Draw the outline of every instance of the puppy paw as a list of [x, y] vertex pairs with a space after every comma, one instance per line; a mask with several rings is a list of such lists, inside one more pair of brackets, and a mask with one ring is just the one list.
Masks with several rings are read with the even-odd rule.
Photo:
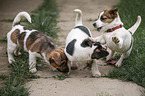
[[34, 73], [38, 72], [37, 71], [37, 69], [35, 68], [32, 69], [31, 68], [29, 72]]
[[10, 59], [8, 60], [11, 65], [13, 61], [14, 62], [16, 61], [14, 59]]
[[112, 37], [112, 41], [115, 43], [119, 43], [121, 41], [116, 37]]
[[116, 67], [120, 67], [122, 65], [117, 63], [115, 65]]
[[14, 55], [16, 56], [20, 56], [21, 54], [21, 52], [14, 51]]
[[100, 77], [101, 75], [101, 73], [99, 71], [91, 74], [93, 75], [91, 76], [96, 77]]

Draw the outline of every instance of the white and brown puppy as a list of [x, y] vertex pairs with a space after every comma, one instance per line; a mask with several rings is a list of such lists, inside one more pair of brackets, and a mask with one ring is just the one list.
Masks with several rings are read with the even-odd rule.
[[66, 45], [65, 50], [64, 50], [66, 55], [71, 62], [71, 67], [73, 63], [73, 61], [81, 61], [92, 60], [90, 59], [94, 60], [94, 62], [91, 69], [92, 73], [92, 77], [93, 76], [97, 77], [101, 75], [101, 74], [98, 69], [97, 62], [96, 64], [96, 59], [99, 59], [108, 55], [109, 54], [104, 47], [101, 46], [100, 43], [96, 42], [92, 42], [90, 38], [92, 37], [90, 30], [82, 24], [82, 11], [78, 9], [73, 10], [77, 13], [77, 14], [75, 22], [75, 28], [71, 30], [71, 31], [68, 35], [66, 39]]
[[29, 22], [31, 23], [31, 19], [30, 15], [26, 12], [20, 12], [15, 18], [13, 22], [12, 28], [10, 32], [7, 33], [7, 45], [8, 59], [9, 63], [12, 63], [12, 61], [15, 61], [13, 56], [13, 52], [15, 53], [17, 52], [17, 48], [19, 47], [25, 51], [27, 51], [29, 54], [29, 60], [30, 72], [34, 73], [35, 72], [37, 71], [36, 66], [36, 57], [40, 57], [44, 58], [45, 61], [51, 65], [53, 69], [56, 69], [61, 72], [65, 73], [69, 72], [69, 67], [68, 69], [67, 62], [68, 60], [64, 52], [64, 49], [62, 48], [56, 48], [56, 44], [55, 46], [54, 41], [51, 37], [47, 36], [36, 30], [24, 27], [19, 24], [22, 17], [26, 17]]
[[94, 41], [97, 41], [103, 44], [105, 44], [106, 43], [109, 48], [110, 50], [111, 48], [111, 53], [108, 55], [107, 60], [107, 61], [112, 59], [112, 57], [115, 52], [122, 53], [121, 58], [117, 61], [118, 62], [114, 65], [118, 67], [122, 65], [121, 64], [124, 58], [128, 57], [130, 54], [132, 49], [133, 43], [133, 38], [132, 36], [140, 24], [141, 22], [141, 18], [139, 15], [137, 21], [130, 29], [126, 30], [123, 26], [123, 24], [120, 19], [118, 12], [118, 8], [114, 8], [110, 10], [106, 10], [100, 13], [100, 15], [98, 19], [93, 25], [93, 26], [98, 29], [96, 30], [103, 32], [103, 35], [102, 35], [98, 37], [94, 38]]

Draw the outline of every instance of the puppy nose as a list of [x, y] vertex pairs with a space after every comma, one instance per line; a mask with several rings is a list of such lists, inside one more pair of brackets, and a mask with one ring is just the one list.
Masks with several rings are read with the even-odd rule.
[[96, 23], [94, 23], [93, 26], [96, 27]]

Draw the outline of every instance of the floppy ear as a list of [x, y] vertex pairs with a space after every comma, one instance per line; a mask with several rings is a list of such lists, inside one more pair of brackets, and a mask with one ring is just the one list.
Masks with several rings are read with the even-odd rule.
[[88, 38], [84, 40], [83, 41], [81, 44], [82, 47], [92, 47], [93, 42]]
[[108, 12], [113, 16], [111, 17], [115, 17], [113, 18], [117, 17], [118, 9], [118, 7], [116, 7], [112, 9]]
[[52, 57], [50, 60], [51, 63], [55, 63], [57, 65], [61, 65], [61, 57]]

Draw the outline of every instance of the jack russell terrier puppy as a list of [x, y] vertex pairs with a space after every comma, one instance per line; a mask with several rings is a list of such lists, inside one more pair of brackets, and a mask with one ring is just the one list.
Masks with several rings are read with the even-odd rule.
[[110, 10], [106, 10], [100, 13], [99, 19], [96, 21], [95, 22], [93, 25], [93, 26], [98, 29], [96, 30], [103, 32], [103, 35], [99, 36], [100, 37], [93, 38], [93, 40], [101, 43], [102, 44], [107, 44], [107, 45], [111, 51], [111, 53], [107, 56], [107, 60], [108, 62], [112, 60], [113, 55], [115, 52], [122, 53], [121, 57], [120, 58], [116, 63], [115, 66], [120, 67], [123, 60], [125, 58], [129, 56], [131, 52], [133, 44], [133, 36], [132, 36], [140, 24], [141, 22], [141, 18], [142, 17], [138, 16], [137, 21], [131, 28], [127, 30], [123, 27], [123, 23], [122, 23], [118, 13], [118, 8], [114, 8]]
[[98, 69], [97, 62], [96, 64], [96, 59], [99, 59], [108, 55], [109, 54], [103, 46], [98, 42], [92, 42], [90, 38], [92, 37], [90, 30], [82, 24], [82, 11], [78, 9], [73, 10], [77, 13], [77, 15], [75, 21], [75, 28], [71, 30], [66, 39], [66, 45], [64, 51], [67, 57], [71, 62], [71, 67], [73, 63], [73, 61], [84, 61], [93, 59], [92, 60], [94, 61], [92, 67], [91, 66], [92, 76], [96, 77], [101, 76], [101, 74]]
[[33, 73], [37, 71], [36, 66], [36, 57], [40, 57], [44, 58], [45, 61], [50, 64], [54, 71], [56, 69], [61, 72], [65, 73], [69, 72], [69, 69], [67, 63], [68, 60], [64, 52], [64, 49], [62, 48], [56, 48], [56, 44], [55, 46], [54, 41], [51, 37], [47, 36], [40, 32], [36, 30], [28, 28], [25, 27], [20, 25], [20, 21], [22, 17], [25, 17], [31, 24], [31, 19], [30, 15], [26, 12], [20, 12], [15, 18], [13, 22], [11, 32], [10, 30], [7, 34], [7, 44], [8, 60], [10, 64], [14, 61], [15, 61], [13, 55], [13, 51], [17, 56], [17, 50], [19, 46], [22, 50], [29, 52], [29, 71]]

